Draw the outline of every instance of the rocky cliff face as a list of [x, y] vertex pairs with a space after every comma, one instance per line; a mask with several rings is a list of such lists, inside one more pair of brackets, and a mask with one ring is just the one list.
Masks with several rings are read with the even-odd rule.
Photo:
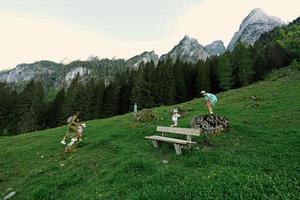
[[37, 79], [42, 79], [45, 77], [50, 77], [55, 74], [57, 70], [61, 65], [50, 61], [41, 61], [30, 64], [23, 64], [17, 65], [17, 67], [11, 70], [5, 71], [0, 72], [0, 81], [4, 81], [8, 83], [12, 83], [25, 82], [30, 80], [34, 78]]
[[129, 62], [135, 69], [138, 68], [138, 67], [142, 62], [145, 63], [152, 61], [153, 61], [155, 65], [158, 63], [159, 57], [155, 52], [156, 51], [149, 51], [151, 52], [146, 51], [145, 52], [141, 53], [143, 54], [137, 55], [127, 60], [127, 62]]
[[214, 41], [210, 44], [206, 45], [205, 48], [210, 54], [215, 55], [220, 55], [224, 53], [226, 49], [225, 48], [223, 41], [219, 40], [215, 40], [217, 41]]
[[227, 48], [227, 50], [232, 51], [236, 45], [239, 41], [249, 44], [254, 44], [255, 41], [258, 40], [262, 33], [267, 32], [273, 29], [278, 26], [284, 25], [283, 21], [276, 17], [270, 16], [263, 12], [264, 11], [259, 8], [257, 8], [252, 10], [248, 16], [243, 20], [240, 26], [238, 31], [235, 33], [229, 44]]
[[161, 56], [160, 60], [165, 60], [169, 57], [174, 63], [176, 60], [178, 56], [181, 60], [194, 63], [198, 61], [199, 60], [205, 60], [212, 55], [203, 47], [203, 46], [199, 44], [197, 40], [186, 35], [170, 52]]

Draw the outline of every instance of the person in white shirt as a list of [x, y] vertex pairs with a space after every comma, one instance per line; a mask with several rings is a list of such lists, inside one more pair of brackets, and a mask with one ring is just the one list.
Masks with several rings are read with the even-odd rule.
[[176, 127], [178, 122], [178, 118], [180, 117], [180, 114], [179, 114], [177, 109], [174, 109], [172, 117], [172, 120], [174, 124], [171, 125], [171, 127]]

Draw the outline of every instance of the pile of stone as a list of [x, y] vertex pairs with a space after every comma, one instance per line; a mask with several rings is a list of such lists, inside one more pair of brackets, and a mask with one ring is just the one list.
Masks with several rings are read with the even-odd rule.
[[191, 126], [192, 128], [201, 129], [201, 133], [210, 134], [217, 134], [225, 131], [229, 129], [229, 122], [227, 118], [214, 114], [208, 114], [206, 115], [202, 115], [193, 117], [191, 121]]
[[149, 122], [157, 120], [160, 120], [161, 119], [159, 115], [151, 110], [152, 109], [144, 109], [142, 110], [137, 112], [135, 116], [135, 119], [140, 122]]

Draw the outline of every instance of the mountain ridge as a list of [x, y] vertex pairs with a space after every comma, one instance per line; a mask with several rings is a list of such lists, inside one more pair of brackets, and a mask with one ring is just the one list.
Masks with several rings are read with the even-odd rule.
[[270, 31], [276, 27], [281, 26], [285, 24], [282, 20], [276, 17], [266, 14], [263, 10], [259, 8], [255, 8], [245, 17], [241, 23], [237, 32], [235, 32], [227, 47], [227, 50], [232, 51], [236, 45], [239, 41], [252, 45], [254, 42], [258, 40], [262, 33]]

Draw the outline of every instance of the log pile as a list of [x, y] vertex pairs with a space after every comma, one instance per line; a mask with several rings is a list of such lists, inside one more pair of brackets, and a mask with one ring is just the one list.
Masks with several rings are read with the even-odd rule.
[[214, 114], [205, 114], [207, 115], [202, 115], [193, 117], [191, 121], [191, 126], [192, 128], [201, 129], [201, 133], [202, 132], [206, 134], [217, 134], [225, 131], [229, 129], [229, 122], [227, 118]]

